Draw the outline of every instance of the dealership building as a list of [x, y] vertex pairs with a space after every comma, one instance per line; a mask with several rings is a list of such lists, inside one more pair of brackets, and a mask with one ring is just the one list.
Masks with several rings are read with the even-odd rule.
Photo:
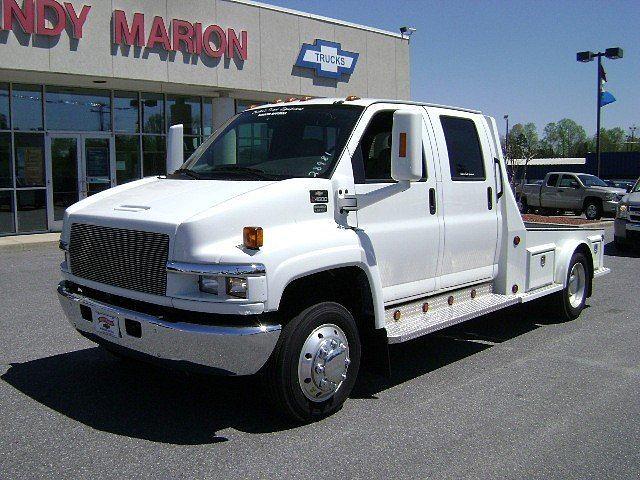
[[[409, 44], [400, 34], [246, 0], [92, 0], [84, 1], [42, 0], [0, 0], [0, 235], [59, 231], [64, 209], [80, 199], [110, 187], [150, 175], [166, 174], [166, 137], [169, 125], [184, 124], [184, 155], [188, 155], [225, 120], [252, 104], [294, 97], [345, 97], [349, 95], [395, 99], [409, 99]], [[250, 133], [237, 141], [252, 142]]]

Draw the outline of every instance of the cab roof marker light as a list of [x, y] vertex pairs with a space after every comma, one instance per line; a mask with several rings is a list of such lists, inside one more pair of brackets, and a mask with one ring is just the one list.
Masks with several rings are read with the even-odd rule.
[[359, 100], [362, 98], [355, 95], [351, 95], [346, 97], [345, 101], [354, 101]]

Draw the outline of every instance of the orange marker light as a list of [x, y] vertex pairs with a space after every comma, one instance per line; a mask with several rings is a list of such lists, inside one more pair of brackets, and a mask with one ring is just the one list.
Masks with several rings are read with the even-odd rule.
[[243, 243], [246, 248], [256, 250], [263, 246], [263, 231], [262, 227], [256, 227], [251, 226], [243, 228]]
[[406, 157], [407, 153], [407, 136], [406, 132], [401, 132], [399, 135], [399, 157], [403, 158]]

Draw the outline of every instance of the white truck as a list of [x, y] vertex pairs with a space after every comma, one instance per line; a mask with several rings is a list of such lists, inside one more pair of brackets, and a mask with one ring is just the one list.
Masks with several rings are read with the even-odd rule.
[[304, 422], [336, 412], [350, 394], [362, 360], [386, 362], [388, 347], [509, 306], [553, 294], [559, 318], [577, 318], [591, 293], [593, 279], [608, 272], [603, 263], [603, 230], [525, 227], [508, 184], [494, 119], [472, 110], [428, 104], [351, 98], [302, 100], [256, 107], [237, 115], [208, 138], [181, 167], [169, 175], [139, 180], [98, 193], [67, 209], [60, 244], [65, 253], [58, 293], [63, 308], [75, 330], [114, 354], [186, 367], [198, 366], [223, 375], [259, 374], [278, 409], [293, 419]]

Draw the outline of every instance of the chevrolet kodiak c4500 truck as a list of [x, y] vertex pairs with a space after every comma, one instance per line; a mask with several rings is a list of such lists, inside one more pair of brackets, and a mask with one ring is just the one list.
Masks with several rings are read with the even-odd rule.
[[65, 251], [59, 297], [67, 317], [78, 332], [116, 355], [186, 366], [200, 366], [222, 375], [260, 375], [278, 410], [299, 421], [308, 421], [336, 412], [350, 394], [363, 357], [374, 362], [387, 357], [387, 344], [403, 342], [499, 309], [552, 294], [559, 318], [574, 319], [582, 312], [594, 279], [608, 272], [603, 265], [603, 230], [525, 227], [508, 184], [494, 119], [472, 110], [435, 105], [348, 97], [344, 99], [320, 99], [260, 106], [238, 114], [206, 140], [180, 168], [165, 176], [146, 178], [101, 192], [67, 208], [60, 245]]

